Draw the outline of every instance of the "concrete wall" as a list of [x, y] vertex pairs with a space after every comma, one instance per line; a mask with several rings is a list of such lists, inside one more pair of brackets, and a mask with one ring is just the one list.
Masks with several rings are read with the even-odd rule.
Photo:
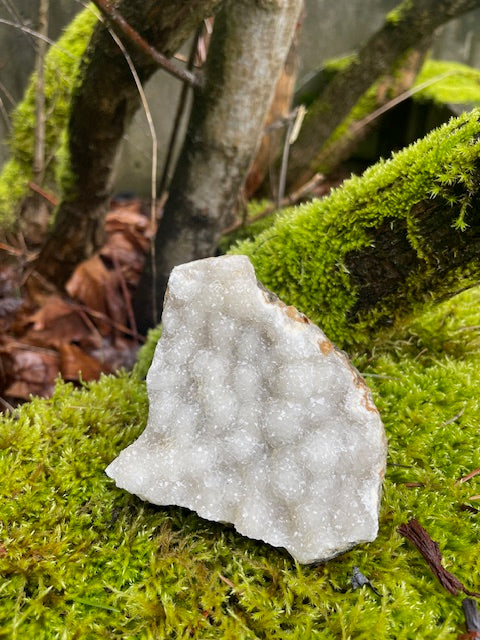
[[[299, 73], [300, 82], [321, 65], [325, 59], [340, 56], [355, 50], [381, 25], [385, 13], [398, 4], [398, 0], [365, 0], [354, 2], [350, 0], [306, 0], [306, 15], [300, 36], [301, 63]], [[0, 24], [0, 99], [7, 110], [11, 108], [10, 96], [14, 102], [20, 99], [34, 63], [34, 46], [31, 38], [15, 28]], [[117, 191], [130, 191], [143, 195], [149, 194], [151, 158], [151, 141], [144, 112], [139, 111], [123, 143], [121, 156], [118, 163], [116, 185]], [[435, 56], [447, 59], [455, 59], [480, 68], [480, 45], [477, 40], [480, 29], [480, 9], [447, 25], [439, 36], [435, 49]], [[160, 172], [180, 90], [179, 83], [160, 70], [148, 83], [146, 89], [149, 104], [154, 116], [155, 126], [159, 144], [158, 160]], [[50, 35], [55, 40], [62, 28], [81, 7], [75, 0], [53, 0], [51, 4]], [[38, 0], [4, 0], [0, 5], [0, 18], [13, 19], [6, 7], [12, 6], [28, 26], [35, 27]], [[8, 152], [5, 145], [8, 130], [4, 115], [0, 115], [0, 164], [4, 161]]]

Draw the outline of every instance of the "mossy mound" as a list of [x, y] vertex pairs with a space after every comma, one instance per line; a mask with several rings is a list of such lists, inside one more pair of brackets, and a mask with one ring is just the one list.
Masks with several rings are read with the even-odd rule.
[[[103, 471], [108, 463], [143, 430], [147, 413], [146, 389], [137, 372], [104, 378], [79, 390], [60, 382], [51, 400], [36, 399], [0, 421], [0, 472], [3, 478], [0, 508], [0, 573], [0, 637], [25, 640], [64, 638], [155, 638], [249, 639], [259, 638], [454, 639], [462, 628], [461, 596], [454, 597], [442, 589], [417, 551], [396, 532], [397, 526], [415, 516], [439, 544], [447, 567], [470, 588], [478, 590], [480, 562], [480, 515], [461, 506], [479, 504], [469, 498], [480, 493], [480, 476], [459, 485], [457, 480], [478, 466], [480, 356], [476, 345], [480, 320], [480, 290], [473, 290], [437, 307], [415, 321], [370, 360], [356, 359], [371, 385], [389, 437], [389, 460], [381, 510], [379, 538], [319, 567], [298, 566], [285, 551], [239, 536], [232, 528], [202, 520], [193, 513], [178, 507], [159, 508], [116, 488]], [[358, 566], [380, 592], [380, 597], [368, 589], [352, 590], [350, 579], [353, 566]]]

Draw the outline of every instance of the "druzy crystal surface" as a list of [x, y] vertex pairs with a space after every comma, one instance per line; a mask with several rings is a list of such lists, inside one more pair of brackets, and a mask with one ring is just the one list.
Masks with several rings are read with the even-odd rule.
[[163, 315], [163, 329], [147, 379], [149, 414], [146, 430], [109, 465], [106, 472], [120, 487], [154, 504], [187, 506], [206, 519], [232, 523], [241, 534], [287, 549], [300, 563], [320, 562], [376, 537], [381, 487], [386, 461], [386, 440], [383, 426], [363, 379], [320, 329], [294, 308], [287, 306], [257, 282], [252, 265], [246, 256], [226, 256], [201, 260], [175, 267], [170, 278]]

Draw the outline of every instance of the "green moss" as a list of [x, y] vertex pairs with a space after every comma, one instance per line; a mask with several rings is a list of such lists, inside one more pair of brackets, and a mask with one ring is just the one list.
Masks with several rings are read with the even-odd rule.
[[418, 86], [426, 82], [436, 81], [413, 95], [414, 99], [424, 101], [429, 100], [439, 104], [478, 104], [480, 100], [480, 71], [471, 67], [456, 62], [433, 60], [427, 60], [418, 75], [414, 86]]
[[404, 0], [400, 4], [389, 12], [386, 17], [386, 22], [396, 26], [403, 21], [405, 14], [411, 11], [413, 4], [413, 0]]
[[152, 362], [156, 345], [162, 333], [161, 325], [158, 326], [149, 330], [148, 332], [146, 341], [139, 351], [137, 356], [137, 360], [134, 373], [139, 379], [144, 379]]
[[[56, 44], [49, 49], [45, 62], [45, 95], [47, 119], [46, 124], [46, 157], [48, 161], [42, 186], [57, 196], [60, 195], [62, 174], [68, 175], [68, 155], [66, 151], [66, 129], [68, 121], [71, 95], [76, 82], [79, 65], [97, 19], [95, 11], [89, 6], [72, 21]], [[15, 110], [12, 117], [12, 134], [9, 143], [11, 157], [0, 174], [0, 227], [9, 228], [14, 224], [19, 210], [20, 201], [28, 194], [27, 186], [32, 177], [34, 146], [36, 73], [33, 73], [22, 101]]]
[[[416, 296], [429, 296], [411, 281], [395, 294], [395, 300], [386, 301], [386, 309], [375, 309], [365, 317], [358, 316], [355, 322], [350, 315], [356, 304], [358, 293], [350, 278], [346, 265], [349, 256], [370, 246], [372, 237], [371, 230], [384, 223], [405, 225], [409, 242], [422, 264], [422, 268], [411, 276], [421, 282], [434, 277], [436, 266], [435, 257], [430, 255], [429, 241], [418, 233], [411, 211], [418, 203], [436, 199], [452, 203], [452, 224], [463, 229], [469, 220], [465, 217], [475, 192], [476, 165], [480, 148], [478, 110], [452, 120], [413, 145], [396, 154], [388, 161], [381, 161], [366, 171], [362, 177], [353, 177], [328, 197], [287, 211], [273, 225], [254, 240], [241, 243], [231, 251], [246, 254], [251, 258], [260, 280], [288, 303], [296, 306], [324, 328], [327, 334], [340, 345], [346, 346], [371, 340], [371, 328], [388, 313], [391, 321], [401, 317], [412, 307]], [[467, 277], [466, 271], [457, 278]]]
[[[378, 538], [318, 568], [297, 565], [284, 551], [244, 538], [228, 526], [207, 522], [184, 508], [151, 506], [117, 488], [104, 472], [105, 466], [144, 429], [147, 410], [145, 387], [136, 375], [121, 374], [78, 389], [59, 382], [52, 400], [34, 400], [0, 421], [0, 472], [2, 476], [0, 508], [1, 636], [9, 639], [102, 638], [143, 639], [166, 638], [235, 639], [239, 638], [322, 639], [352, 638], [454, 640], [463, 628], [462, 597], [449, 595], [434, 578], [421, 556], [395, 530], [410, 517], [416, 517], [439, 543], [446, 564], [471, 590], [477, 590], [480, 565], [480, 523], [477, 514], [461, 510], [461, 504], [477, 504], [468, 498], [480, 492], [480, 477], [459, 485], [455, 481], [479, 465], [475, 457], [478, 448], [480, 352], [464, 348], [461, 328], [480, 325], [479, 291], [475, 289], [418, 317], [366, 366], [358, 359], [371, 385], [389, 436], [389, 456]], [[350, 576], [356, 564], [383, 594], [351, 589]], [[445, 353], [441, 345], [457, 343]]]

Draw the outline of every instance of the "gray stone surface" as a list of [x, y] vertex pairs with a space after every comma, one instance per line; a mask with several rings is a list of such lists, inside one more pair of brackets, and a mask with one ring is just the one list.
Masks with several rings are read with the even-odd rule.
[[147, 427], [141, 436], [115, 459], [106, 470], [121, 488], [155, 504], [187, 506], [206, 519], [232, 523], [241, 534], [285, 548], [301, 563], [325, 560], [377, 536], [379, 503], [386, 459], [386, 440], [383, 426], [366, 385], [345, 355], [334, 347], [321, 330], [293, 307], [288, 307], [257, 283], [252, 265], [246, 256], [227, 256], [183, 264], [172, 271], [163, 316], [163, 331], [147, 379], [150, 407]]

